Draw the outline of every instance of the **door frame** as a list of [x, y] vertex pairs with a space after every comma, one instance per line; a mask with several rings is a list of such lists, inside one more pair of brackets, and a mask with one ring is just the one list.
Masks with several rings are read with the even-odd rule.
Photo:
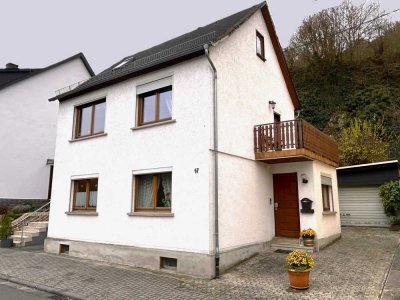
[[275, 236], [283, 236], [277, 234], [276, 221], [276, 216], [275, 201], [276, 197], [275, 182], [275, 177], [281, 175], [295, 174], [296, 176], [296, 181], [295, 179], [296, 187], [296, 204], [298, 215], [298, 227], [299, 231], [298, 233], [300, 236], [301, 226], [300, 219], [301, 215], [300, 215], [299, 196], [299, 192], [298, 177], [298, 173], [296, 172], [289, 172], [285, 173], [280, 173], [272, 174], [273, 176], [273, 185], [274, 205], [274, 220], [275, 232]]

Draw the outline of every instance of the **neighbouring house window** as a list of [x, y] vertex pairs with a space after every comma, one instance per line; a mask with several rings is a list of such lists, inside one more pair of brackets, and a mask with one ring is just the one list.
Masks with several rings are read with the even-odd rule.
[[263, 60], [265, 61], [265, 51], [264, 38], [257, 30], [256, 33], [256, 50], [257, 56], [258, 56]]
[[103, 100], [98, 101], [80, 106], [77, 107], [75, 113], [76, 117], [75, 122], [75, 138], [84, 137], [104, 133], [105, 121], [105, 107], [106, 103], [104, 98]]
[[171, 192], [172, 178], [172, 172], [166, 173], [151, 174], [141, 175], [135, 175], [135, 211], [153, 211], [155, 210], [169, 212], [171, 211], [172, 196]]
[[321, 176], [322, 199], [323, 203], [323, 211], [327, 212], [328, 211], [333, 211], [333, 203], [332, 184], [332, 179], [328, 177], [324, 176]]
[[163, 88], [142, 94], [138, 95], [138, 126], [143, 125], [155, 123], [168, 120], [171, 120], [172, 114], [172, 86], [168, 86]]
[[98, 179], [99, 178], [91, 178], [89, 179], [85, 179], [73, 180], [73, 210], [96, 210], [97, 204]]

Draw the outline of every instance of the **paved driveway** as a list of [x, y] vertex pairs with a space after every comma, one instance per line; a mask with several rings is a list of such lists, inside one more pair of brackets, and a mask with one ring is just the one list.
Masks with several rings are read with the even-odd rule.
[[288, 281], [284, 265], [286, 255], [267, 251], [251, 259], [226, 273], [217, 280], [205, 280], [108, 264], [36, 252], [30, 252], [18, 250], [0, 249], [0, 277], [46, 290], [79, 299], [223, 299], [373, 299], [379, 298], [399, 240], [399, 234], [386, 229], [344, 228], [342, 239], [319, 253], [315, 254], [316, 266], [311, 275], [311, 286], [309, 290], [300, 292], [288, 288]]

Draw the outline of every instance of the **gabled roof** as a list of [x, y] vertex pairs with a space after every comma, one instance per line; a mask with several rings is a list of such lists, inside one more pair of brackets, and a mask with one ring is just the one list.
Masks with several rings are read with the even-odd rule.
[[252, 16], [256, 11], [261, 10], [265, 20], [283, 75], [295, 108], [300, 109], [299, 101], [293, 86], [282, 50], [280, 46], [266, 2], [256, 5], [220, 20], [210, 24], [148, 49], [127, 57], [119, 61], [109, 68], [83, 83], [73, 90], [66, 92], [49, 99], [51, 101], [58, 100], [63, 101], [82, 94], [117, 83], [130, 78], [186, 60], [199, 56], [204, 54], [204, 45], [214, 43], [229, 35]]
[[23, 80], [25, 80], [46, 71], [54, 68], [63, 64], [71, 61], [77, 58], [80, 58], [91, 76], [95, 75], [93, 71], [85, 57], [83, 53], [79, 53], [66, 59], [56, 63], [44, 68], [32, 69], [21, 69], [17, 68], [5, 69], [0, 69], [0, 90], [12, 85]]

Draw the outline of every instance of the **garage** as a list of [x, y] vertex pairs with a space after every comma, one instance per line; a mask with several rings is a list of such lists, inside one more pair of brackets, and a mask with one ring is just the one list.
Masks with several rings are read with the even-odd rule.
[[379, 186], [365, 186], [361, 187], [347, 187], [339, 188], [339, 195], [341, 218], [341, 226], [365, 226], [386, 227], [390, 225], [389, 218], [385, 215], [384, 210], [379, 197]]
[[341, 226], [361, 226], [388, 227], [390, 224], [390, 220], [385, 214], [379, 195], [379, 186], [385, 182], [394, 180], [399, 181], [399, 166], [398, 161], [387, 161], [376, 163], [350, 166], [338, 168], [337, 171], [339, 190], [339, 199], [341, 222]]

